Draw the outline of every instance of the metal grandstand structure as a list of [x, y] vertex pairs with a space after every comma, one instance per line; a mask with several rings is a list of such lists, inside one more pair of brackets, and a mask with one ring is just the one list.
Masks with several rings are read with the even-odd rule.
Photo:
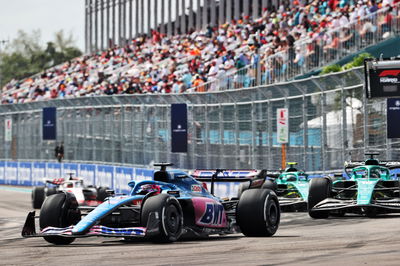
[[[380, 151], [384, 159], [399, 159], [400, 155], [397, 148], [400, 143], [386, 138], [386, 102], [382, 100], [367, 100], [364, 95], [363, 82], [363, 68], [291, 82], [220, 92], [165, 95], [161, 94], [122, 96], [89, 97], [7, 105], [0, 105], [0, 138], [5, 139], [5, 119], [12, 118], [12, 140], [0, 147], [0, 159], [35, 160], [54, 160], [55, 141], [42, 141], [41, 115], [43, 107], [57, 106], [57, 141], [63, 141], [65, 146], [65, 157], [67, 161], [86, 161], [143, 166], [155, 161], [163, 161], [174, 162], [177, 167], [186, 169], [201, 168], [259, 168], [275, 169], [280, 167], [281, 155], [281, 147], [276, 140], [276, 108], [289, 107], [289, 123], [290, 139], [287, 150], [287, 160], [299, 162], [302, 167], [310, 171], [324, 171], [341, 168], [345, 160], [362, 158], [364, 151]], [[170, 153], [170, 103], [188, 103], [189, 152], [184, 154]]]
[[224, 23], [232, 20], [241, 18], [242, 15], [258, 18], [264, 8], [278, 7], [281, 0], [172, 0], [85, 0], [85, 20], [86, 52], [92, 52], [98, 50], [102, 50], [109, 47], [113, 44], [123, 45], [126, 41], [140, 34], [150, 33], [152, 29], [157, 29], [162, 33], [171, 34], [185, 33], [192, 29], [198, 30], [204, 28], [208, 25], [215, 25]]

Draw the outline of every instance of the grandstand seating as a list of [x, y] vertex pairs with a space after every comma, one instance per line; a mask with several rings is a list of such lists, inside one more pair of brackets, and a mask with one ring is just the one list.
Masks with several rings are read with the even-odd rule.
[[113, 48], [77, 58], [21, 81], [13, 80], [4, 87], [2, 93], [2, 103], [21, 103], [44, 100], [103, 95], [146, 93], [177, 93], [214, 91], [253, 86], [257, 84], [267, 84], [287, 80], [337, 60], [344, 56], [355, 52], [362, 47], [376, 43], [397, 33], [400, 15], [397, 0], [369, 1], [327, 0], [325, 1], [313, 1], [306, 5], [297, 4], [292, 8], [281, 6], [275, 10], [264, 10], [263, 16], [256, 20], [246, 17], [240, 20], [183, 35], [167, 36], [154, 31], [148, 36], [140, 36], [128, 42], [126, 46]]

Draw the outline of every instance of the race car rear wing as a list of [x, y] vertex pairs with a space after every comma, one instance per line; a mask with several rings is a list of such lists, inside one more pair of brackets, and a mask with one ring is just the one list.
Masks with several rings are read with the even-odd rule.
[[[393, 169], [400, 168], [400, 162], [398, 161], [382, 161], [375, 165], [377, 165], [389, 168], [389, 169]], [[372, 165], [370, 164], [366, 164], [366, 162], [364, 161], [351, 161], [347, 162], [346, 160], [345, 165], [345, 169], [349, 169], [361, 166], [368, 165]]]
[[255, 178], [260, 174], [260, 170], [250, 169], [231, 170], [227, 169], [197, 169], [191, 174], [196, 180], [204, 182], [211, 182], [213, 178], [215, 182], [245, 182]]
[[254, 180], [262, 184], [267, 176], [268, 171], [264, 169], [262, 170], [249, 169], [241, 170], [214, 169], [197, 169], [191, 174], [195, 179], [202, 182], [211, 182], [211, 194], [214, 194], [214, 182], [243, 182], [250, 181], [251, 184], [255, 184]]

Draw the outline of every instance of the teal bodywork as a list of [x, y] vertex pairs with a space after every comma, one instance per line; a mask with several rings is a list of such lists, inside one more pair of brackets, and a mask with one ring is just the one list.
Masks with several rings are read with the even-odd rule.
[[303, 200], [307, 200], [308, 196], [309, 186], [309, 182], [308, 175], [306, 174], [302, 171], [298, 171], [294, 172], [283, 172], [276, 180], [277, 186], [278, 184], [278, 189], [283, 187], [286, 186], [285, 192], [281, 192], [285, 194], [283, 194], [279, 196], [292, 198], [295, 197], [299, 197], [303, 199]]
[[[374, 191], [378, 182], [383, 181], [391, 181], [390, 171], [385, 167], [378, 165], [366, 165], [353, 168], [350, 174], [350, 180], [356, 182], [357, 186], [356, 201], [357, 199], [356, 205], [366, 205], [371, 204], [371, 199], [372, 201]], [[337, 184], [343, 181], [334, 181], [333, 185]], [[368, 164], [369, 160], [366, 161]]]

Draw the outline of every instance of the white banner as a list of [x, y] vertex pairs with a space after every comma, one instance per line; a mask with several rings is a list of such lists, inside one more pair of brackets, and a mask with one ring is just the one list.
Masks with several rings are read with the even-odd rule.
[[8, 142], [12, 141], [12, 120], [11, 118], [7, 118], [6, 120], [5, 118], [5, 141]]
[[278, 109], [277, 110], [277, 142], [283, 144], [288, 143], [289, 141], [289, 122], [288, 109], [286, 108], [280, 108]]

